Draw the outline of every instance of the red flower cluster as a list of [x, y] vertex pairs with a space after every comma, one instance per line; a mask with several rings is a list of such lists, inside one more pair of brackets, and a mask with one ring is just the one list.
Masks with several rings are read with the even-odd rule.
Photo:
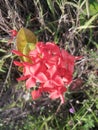
[[[36, 49], [31, 51], [30, 52], [28, 57], [27, 55], [26, 58], [29, 58], [31, 62], [22, 62], [14, 61], [14, 64], [18, 66], [22, 66], [23, 68], [23, 76], [17, 79], [20, 80], [26, 80], [26, 88], [29, 89], [33, 87], [34, 89], [31, 93], [33, 99], [36, 99], [40, 97], [43, 92], [47, 92], [48, 93], [50, 98], [53, 99], [61, 98], [61, 103], [64, 103], [64, 94], [67, 90], [66, 86], [70, 84], [72, 80], [72, 77], [74, 69], [75, 61], [80, 59], [80, 57], [76, 57], [71, 55], [66, 51], [64, 49], [60, 49], [56, 44], [49, 42], [48, 41], [45, 45], [43, 42], [38, 42], [36, 45]], [[19, 56], [26, 56], [21, 53], [19, 51], [13, 50], [13, 53], [17, 54]], [[37, 86], [37, 88], [34, 87]]]

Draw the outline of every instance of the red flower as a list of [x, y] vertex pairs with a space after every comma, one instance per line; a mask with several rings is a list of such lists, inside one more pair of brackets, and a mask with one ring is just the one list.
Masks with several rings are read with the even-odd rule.
[[11, 37], [15, 37], [17, 35], [17, 31], [15, 30], [10, 30], [9, 32], [11, 36]]
[[48, 93], [50, 98], [53, 99], [61, 98], [61, 103], [64, 103], [64, 94], [67, 90], [66, 86], [70, 84], [71, 83], [74, 70], [75, 61], [80, 59], [82, 57], [76, 57], [71, 55], [66, 51], [64, 49], [60, 49], [56, 44], [49, 42], [48, 41], [45, 45], [43, 42], [38, 42], [35, 50], [30, 51], [29, 56], [24, 55], [21, 53], [15, 50], [12, 52], [20, 56], [24, 56], [30, 59], [31, 61], [30, 63], [26, 62], [14, 62], [16, 65], [24, 67], [23, 68], [23, 76], [18, 79], [19, 80], [26, 80], [26, 88], [29, 89], [35, 86], [38, 82], [40, 84], [37, 86], [37, 90], [34, 89], [31, 93], [33, 99], [36, 99], [40, 97], [43, 92], [47, 92]]

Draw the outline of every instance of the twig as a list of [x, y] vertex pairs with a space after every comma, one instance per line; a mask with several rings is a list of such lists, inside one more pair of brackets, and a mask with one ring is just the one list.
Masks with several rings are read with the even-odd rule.
[[1, 96], [3, 92], [3, 88], [5, 88], [5, 86], [7, 83], [9, 76], [11, 72], [12, 62], [13, 64], [13, 58], [12, 58], [9, 68], [6, 78], [2, 87], [2, 89], [0, 93], [0, 97]]
[[57, 109], [55, 113], [56, 116], [59, 111], [62, 105], [62, 104], [61, 102]]

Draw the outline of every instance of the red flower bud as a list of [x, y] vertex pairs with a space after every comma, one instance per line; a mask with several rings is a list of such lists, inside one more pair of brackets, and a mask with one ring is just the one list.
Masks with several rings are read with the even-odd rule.
[[17, 31], [15, 30], [10, 30], [9, 32], [11, 36], [11, 37], [15, 37], [17, 35]]

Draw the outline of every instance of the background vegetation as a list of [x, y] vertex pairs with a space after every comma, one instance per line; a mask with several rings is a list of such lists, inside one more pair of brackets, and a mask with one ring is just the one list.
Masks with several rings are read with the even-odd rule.
[[[97, 130], [98, 128], [98, 62], [98, 4], [98, 0], [0, 0], [0, 130]], [[20, 76], [21, 74], [13, 64], [13, 60], [17, 58], [12, 55], [11, 51], [15, 46], [15, 38], [11, 41], [11, 38], [9, 34], [9, 30], [15, 29], [18, 31], [21, 27], [25, 27], [33, 31], [38, 38], [39, 41], [54, 41], [62, 48], [68, 50], [71, 54], [76, 55], [82, 55], [83, 59], [75, 64], [76, 66], [73, 79], [73, 83], [69, 87], [70, 91], [65, 95], [66, 99], [65, 104], [60, 107], [59, 111], [57, 111], [59, 104], [59, 100], [55, 101], [50, 101], [52, 100], [46, 98], [42, 98], [37, 101], [28, 100], [29, 95], [25, 88], [25, 82], [17, 82], [16, 78]], [[74, 108], [75, 112], [73, 113], [69, 112], [70, 108]], [[11, 44], [8, 42], [12, 42]]]

